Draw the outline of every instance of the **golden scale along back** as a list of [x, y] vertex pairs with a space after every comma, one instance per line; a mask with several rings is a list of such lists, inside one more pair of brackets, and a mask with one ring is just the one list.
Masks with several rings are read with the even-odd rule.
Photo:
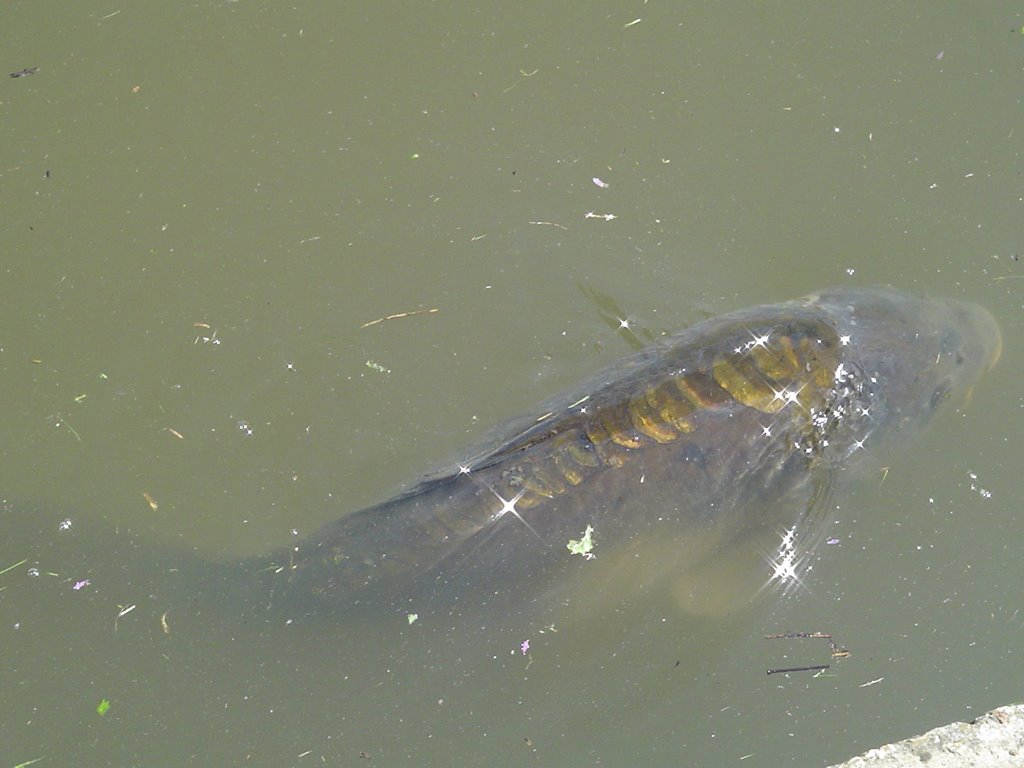
[[637, 393], [627, 393], [605, 402], [600, 396], [588, 397], [574, 413], [559, 417], [548, 413], [549, 428], [526, 443], [512, 443], [502, 455], [508, 456], [549, 440], [550, 450], [538, 452], [505, 473], [501, 496], [512, 496], [523, 490], [517, 507], [529, 509], [586, 482], [595, 472], [621, 467], [642, 455], [647, 448], [670, 443], [698, 429], [698, 412], [730, 405], [744, 406], [772, 416], [787, 410], [786, 428], [800, 435], [802, 444], [810, 447], [821, 441], [813, 436], [814, 415], [823, 411], [834, 396], [834, 374], [837, 368], [839, 339], [831, 327], [815, 321], [789, 322], [738, 328], [722, 342], [736, 345], [715, 354], [710, 364], [693, 369], [668, 370]]

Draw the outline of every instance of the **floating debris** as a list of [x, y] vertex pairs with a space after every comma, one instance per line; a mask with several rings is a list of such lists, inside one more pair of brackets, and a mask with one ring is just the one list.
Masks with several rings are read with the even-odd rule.
[[360, 328], [366, 328], [383, 322], [389, 320], [397, 319], [419, 315], [435, 313], [440, 310], [437, 308], [430, 308], [428, 309], [424, 309], [405, 312], [388, 315], [366, 323], [360, 326]]
[[578, 554], [589, 560], [595, 558], [593, 552], [594, 544], [592, 536], [594, 530], [592, 526], [588, 524], [580, 540], [570, 540], [567, 545], [571, 554]]
[[[850, 653], [847, 649], [840, 647], [834, 642], [831, 634], [818, 632], [786, 632], [776, 634], [766, 635], [764, 639], [825, 639], [829, 641], [832, 658], [836, 659], [849, 657]], [[771, 668], [766, 671], [768, 675], [783, 673], [808, 671], [821, 672], [830, 668], [828, 664], [780, 668]]]

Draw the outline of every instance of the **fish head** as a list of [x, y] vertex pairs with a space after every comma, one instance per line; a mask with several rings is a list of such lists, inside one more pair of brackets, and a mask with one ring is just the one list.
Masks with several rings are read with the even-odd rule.
[[856, 403], [848, 415], [859, 423], [861, 434], [867, 432], [888, 438], [925, 427], [939, 411], [968, 403], [976, 385], [997, 363], [1002, 349], [1001, 331], [994, 317], [979, 305], [948, 299], [920, 298], [885, 288], [832, 290], [811, 296], [806, 299], [829, 315], [844, 352], [836, 377], [837, 391], [847, 387], [859, 390]]

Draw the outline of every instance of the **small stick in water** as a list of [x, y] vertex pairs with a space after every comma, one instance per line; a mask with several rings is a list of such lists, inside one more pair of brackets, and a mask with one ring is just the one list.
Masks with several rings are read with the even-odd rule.
[[768, 669], [766, 674], [770, 675], [780, 673], [811, 671], [822, 671], [830, 668], [830, 665], [826, 664], [824, 665], [819, 665], [783, 668]]
[[388, 315], [366, 323], [360, 326], [362, 328], [370, 327], [388, 320], [398, 319], [413, 316], [424, 314], [429, 314], [438, 312], [439, 308], [430, 308], [428, 309], [424, 309], [411, 311]]

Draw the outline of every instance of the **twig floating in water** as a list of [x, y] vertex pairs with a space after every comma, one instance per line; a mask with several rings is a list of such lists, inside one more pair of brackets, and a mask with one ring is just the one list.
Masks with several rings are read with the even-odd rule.
[[770, 675], [780, 673], [812, 671], [820, 671], [831, 668], [829, 664], [819, 665], [784, 668], [767, 669], [767, 674]]
[[6, 574], [8, 572], [26, 563], [28, 558], [26, 558], [14, 564], [0, 570], [0, 575]]
[[359, 327], [364, 328], [379, 324], [385, 321], [390, 320], [403, 318], [418, 315], [434, 313], [438, 312], [439, 308], [430, 308], [428, 309], [423, 309], [389, 315], [377, 319], [363, 324]]
[[831, 634], [818, 632], [786, 632], [776, 634], [766, 635], [764, 639], [801, 639], [805, 638], [816, 639], [825, 639], [829, 641], [832, 658], [846, 658], [851, 655], [848, 650], [839, 646], [834, 642]]

